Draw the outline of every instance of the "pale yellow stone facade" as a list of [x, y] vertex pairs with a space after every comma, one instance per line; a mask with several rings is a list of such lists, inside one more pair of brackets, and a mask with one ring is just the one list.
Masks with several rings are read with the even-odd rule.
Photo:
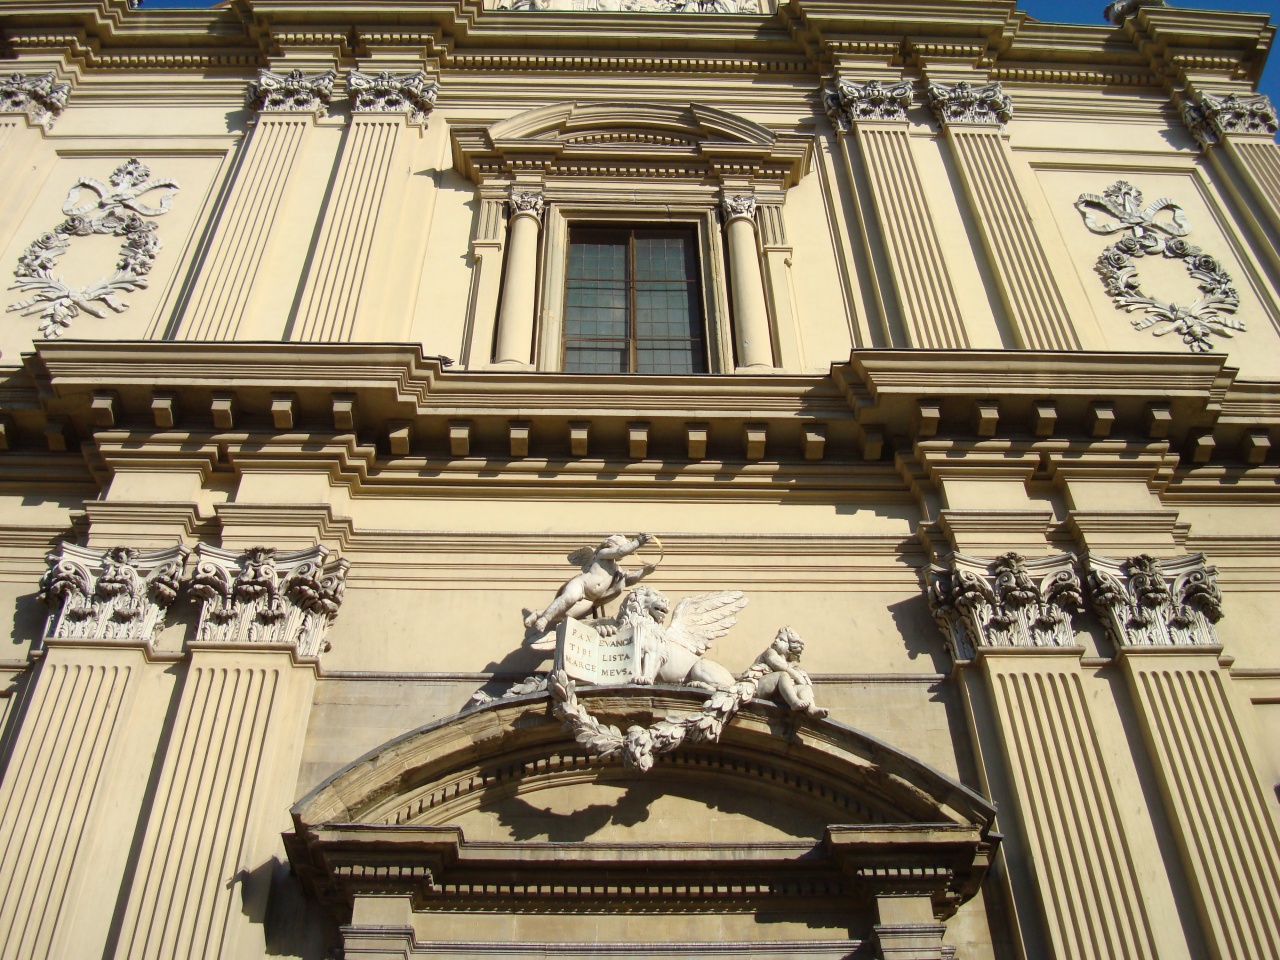
[[[0, 268], [15, 279], [0, 320], [0, 724], [0, 958], [654, 957], [1250, 960], [1280, 956], [1280, 465], [1280, 160], [1274, 107], [1253, 92], [1276, 32], [1265, 16], [1142, 5], [1096, 27], [1037, 23], [1006, 0], [946, 3], [421, 0], [413, 3], [237, 1], [205, 11], [129, 9], [124, 0], [8, 0], [0, 11]], [[789, 624], [827, 718], [801, 716], [774, 697], [743, 702], [713, 738], [660, 753], [647, 773], [564, 729], [566, 711], [649, 732], [707, 707], [709, 691], [667, 683], [503, 692], [554, 667], [549, 641], [523, 625], [573, 572], [565, 555], [616, 532], [657, 534], [629, 563], [659, 561], [645, 582], [672, 599], [736, 589], [750, 600], [710, 654], [737, 675]], [[567, 372], [568, 252], [579, 230], [603, 226], [691, 237], [704, 374]]]

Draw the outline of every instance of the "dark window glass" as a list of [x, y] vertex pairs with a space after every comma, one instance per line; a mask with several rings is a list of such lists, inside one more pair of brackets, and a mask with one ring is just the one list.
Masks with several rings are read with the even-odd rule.
[[703, 319], [693, 230], [653, 230], [618, 228], [571, 228], [565, 300], [563, 370], [570, 372], [597, 373], [702, 373], [706, 371]]

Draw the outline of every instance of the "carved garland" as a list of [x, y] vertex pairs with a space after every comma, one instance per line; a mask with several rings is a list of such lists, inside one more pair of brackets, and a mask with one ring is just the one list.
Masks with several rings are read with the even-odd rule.
[[647, 727], [630, 726], [625, 735], [615, 726], [603, 724], [588, 712], [577, 699], [574, 683], [562, 669], [551, 676], [549, 686], [556, 715], [579, 744], [602, 759], [621, 758], [626, 766], [646, 773], [653, 768], [655, 755], [671, 753], [683, 743], [717, 743], [729, 720], [756, 695], [760, 679], [750, 674], [725, 691], [718, 691], [704, 703], [701, 711], [680, 717], [669, 717]]
[[[1213, 350], [1212, 335], [1231, 337], [1231, 331], [1245, 331], [1245, 323], [1231, 315], [1239, 308], [1239, 297], [1231, 278], [1216, 258], [1182, 239], [1191, 231], [1183, 209], [1167, 197], [1142, 207], [1143, 193], [1125, 181], [1117, 181], [1100, 195], [1082, 194], [1075, 204], [1089, 230], [1102, 235], [1128, 230], [1131, 234], [1104, 249], [1095, 266], [1114, 305], [1128, 312], [1143, 311], [1144, 315], [1130, 322], [1139, 331], [1153, 326], [1152, 335], [1178, 334], [1193, 353]], [[1135, 259], [1151, 255], [1181, 260], [1204, 296], [1187, 306], [1161, 300], [1142, 292]], [[1098, 222], [1093, 215], [1094, 209], [1112, 215], [1117, 222]], [[1164, 210], [1172, 214], [1169, 220], [1155, 219]]]
[[[82, 176], [71, 189], [61, 209], [68, 219], [30, 244], [19, 259], [12, 288], [31, 295], [8, 306], [8, 311], [22, 311], [22, 316], [40, 315], [42, 335], [47, 339], [58, 338], [82, 311], [103, 320], [108, 316], [104, 307], [121, 314], [129, 305], [118, 298], [118, 294], [144, 288], [161, 244], [155, 223], [142, 218], [166, 214], [180, 185], [172, 179], [152, 179], [149, 167], [133, 158], [112, 172], [108, 186], [95, 179]], [[81, 288], [72, 287], [53, 273], [61, 256], [67, 252], [72, 238], [99, 234], [124, 238], [114, 275]], [[138, 199], [152, 190], [169, 190], [160, 199], [159, 206], [151, 207]], [[97, 195], [94, 201], [76, 205], [83, 188]]]

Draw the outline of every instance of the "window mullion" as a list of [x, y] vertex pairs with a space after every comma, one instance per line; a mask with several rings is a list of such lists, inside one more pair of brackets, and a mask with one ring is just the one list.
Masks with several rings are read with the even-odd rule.
[[635, 253], [636, 243], [635, 231], [631, 229], [628, 233], [628, 264], [627, 268], [628, 310], [628, 336], [629, 372], [638, 372], [637, 322], [636, 311], [636, 272]]

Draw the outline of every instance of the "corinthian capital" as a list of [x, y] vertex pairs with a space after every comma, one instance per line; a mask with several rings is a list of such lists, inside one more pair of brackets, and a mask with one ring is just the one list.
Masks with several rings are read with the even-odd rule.
[[335, 75], [334, 71], [325, 71], [317, 74], [307, 75], [296, 69], [286, 74], [278, 74], [264, 69], [259, 71], [259, 78], [250, 85], [246, 92], [246, 105], [260, 112], [308, 112], [324, 115], [330, 102]]
[[1192, 134], [1204, 147], [1217, 143], [1222, 136], [1230, 134], [1274, 136], [1280, 128], [1275, 108], [1268, 96], [1261, 94], [1243, 95], [1231, 94], [1224, 97], [1205, 95], [1197, 101], [1184, 103], [1183, 119]]
[[197, 634], [199, 640], [249, 644], [287, 644], [293, 646], [300, 657], [317, 656], [329, 647], [325, 635], [342, 602], [349, 563], [345, 560], [329, 561], [329, 552], [324, 546], [280, 555], [270, 547], [254, 547], [240, 554], [202, 545], [197, 546], [197, 569], [191, 581], [191, 592], [203, 601]]
[[161, 550], [143, 551], [128, 547], [118, 547], [102, 552], [64, 543], [45, 557], [49, 568], [42, 579], [38, 598], [50, 608], [44, 636], [58, 639], [129, 640], [152, 644], [164, 621], [167, 609], [177, 595], [182, 571], [189, 551], [184, 545]]
[[912, 100], [912, 84], [905, 80], [886, 85], [877, 80], [860, 83], [841, 78], [834, 92], [827, 94], [827, 110], [840, 127], [861, 122], [905, 122], [907, 118], [906, 110], [910, 107]]
[[925, 571], [927, 597], [933, 616], [942, 631], [948, 647], [957, 661], [971, 660], [978, 649], [998, 647], [1062, 647], [1076, 644], [1070, 616], [1082, 606], [1082, 587], [1074, 568], [1075, 558], [1069, 554], [1027, 560], [1015, 553], [1007, 553], [989, 562], [954, 553]]
[[56, 73], [50, 72], [39, 75], [27, 75], [15, 73], [0, 77], [0, 113], [25, 113], [31, 123], [48, 128], [66, 106], [71, 90], [70, 83], [58, 81]]
[[541, 192], [526, 190], [522, 191], [513, 189], [510, 196], [510, 204], [513, 217], [520, 215], [528, 215], [533, 217], [541, 223], [545, 204], [544, 198]]
[[403, 74], [395, 74], [383, 71], [375, 75], [353, 70], [349, 73], [347, 83], [353, 112], [382, 113], [406, 113], [410, 121], [416, 123], [421, 122], [433, 107], [438, 93], [439, 85], [422, 72]]
[[942, 125], [958, 124], [1002, 125], [1010, 120], [1013, 114], [1012, 100], [1004, 93], [1000, 83], [994, 82], [975, 87], [964, 80], [950, 87], [939, 84], [931, 84], [927, 87], [926, 96], [928, 105]]
[[1204, 555], [1198, 553], [1170, 560], [1158, 560], [1145, 554], [1122, 561], [1089, 555], [1085, 562], [1091, 604], [1107, 626], [1109, 635], [1116, 646], [1207, 646], [1219, 643], [1213, 625], [1222, 617], [1222, 598], [1216, 582], [1217, 568], [1206, 565]]
[[746, 195], [728, 195], [722, 198], [721, 205], [726, 225], [736, 219], [754, 220], [758, 202], [754, 196]]

